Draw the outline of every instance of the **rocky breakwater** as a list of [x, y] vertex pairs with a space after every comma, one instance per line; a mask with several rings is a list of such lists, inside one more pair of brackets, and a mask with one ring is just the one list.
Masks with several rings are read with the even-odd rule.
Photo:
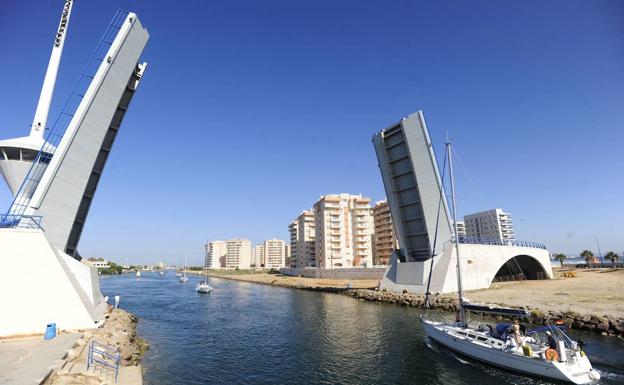
[[119, 383], [142, 385], [141, 361], [142, 355], [148, 348], [148, 344], [136, 334], [137, 317], [121, 309], [114, 309], [107, 315], [104, 324], [96, 329], [87, 330], [72, 349], [68, 352], [66, 358], [52, 374], [44, 384], [49, 385], [66, 385], [73, 384], [78, 385], [105, 384], [114, 383], [114, 378], [111, 370], [92, 369], [87, 370], [86, 365], [89, 347], [91, 340], [117, 348], [120, 353], [120, 360]]
[[[600, 316], [589, 314], [581, 314], [577, 312], [563, 312], [555, 310], [545, 310], [527, 307], [531, 314], [525, 321], [530, 324], [539, 325], [553, 324], [557, 321], [562, 322], [572, 329], [599, 333], [603, 335], [613, 335], [624, 339], [624, 319], [612, 317], [608, 315]], [[385, 291], [362, 289], [352, 289], [341, 292], [358, 300], [382, 303], [393, 304], [406, 307], [423, 308], [425, 300], [424, 295], [406, 292], [400, 293]], [[458, 311], [458, 298], [446, 295], [439, 295], [430, 298], [430, 307], [443, 311], [454, 312]], [[514, 321], [511, 319], [498, 316], [493, 318], [497, 321]], [[483, 314], [476, 314], [488, 318], [493, 317]], [[497, 304], [501, 306], [512, 307], [504, 304]]]

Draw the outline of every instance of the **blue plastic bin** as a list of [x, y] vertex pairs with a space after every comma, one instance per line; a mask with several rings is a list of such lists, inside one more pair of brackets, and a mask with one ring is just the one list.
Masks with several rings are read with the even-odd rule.
[[47, 340], [53, 339], [56, 335], [56, 325], [55, 323], [51, 323], [47, 325], [45, 334], [44, 339]]

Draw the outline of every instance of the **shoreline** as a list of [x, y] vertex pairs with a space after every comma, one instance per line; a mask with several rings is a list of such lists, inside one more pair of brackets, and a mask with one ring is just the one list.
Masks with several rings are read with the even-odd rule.
[[[292, 277], [279, 274], [254, 273], [250, 274], [220, 274], [215, 272], [206, 274], [210, 277], [296, 289], [346, 295], [358, 300], [423, 309], [424, 295], [409, 293], [397, 293], [377, 290], [378, 280], [339, 280]], [[570, 304], [562, 303], [547, 303], [552, 298], [540, 298], [542, 303], [536, 306], [524, 306], [532, 312], [526, 322], [541, 326], [561, 319], [571, 329], [591, 332], [603, 335], [610, 335], [624, 338], [624, 318], [616, 308], [611, 307], [611, 297], [605, 297], [602, 304], [602, 314], [589, 310], [584, 311], [579, 307], [570, 310]], [[585, 285], [584, 279], [565, 279], [558, 277], [551, 280], [539, 281], [526, 281], [492, 284], [492, 288], [467, 292], [467, 296], [479, 302], [485, 302], [507, 307], [520, 307], [517, 301], [541, 294], [536, 288], [550, 290]], [[458, 308], [458, 301], [454, 294], [432, 296], [432, 307], [449, 312], [455, 312]], [[624, 271], [606, 270], [602, 271], [579, 272], [579, 276], [615, 272], [616, 276], [610, 278], [617, 280], [624, 275]], [[201, 271], [187, 271], [188, 274], [203, 275]], [[590, 275], [588, 284], [594, 285], [593, 276]], [[555, 270], [555, 276], [568, 270]], [[552, 291], [552, 295], [561, 295], [562, 291]], [[616, 303], [622, 303], [618, 297], [613, 297]], [[493, 317], [498, 320], [504, 320], [500, 317]], [[571, 296], [568, 291], [565, 296]], [[595, 303], [600, 297], [594, 299]]]
[[149, 347], [148, 343], [137, 335], [136, 328], [138, 321], [138, 317], [122, 309], [111, 309], [101, 326], [97, 328], [85, 330], [80, 338], [50, 373], [42, 383], [44, 385], [98, 385], [104, 383], [115, 382], [112, 370], [106, 370], [97, 365], [92, 368], [100, 367], [97, 373], [95, 369], [87, 370], [86, 363], [91, 340], [95, 340], [101, 343], [118, 348], [120, 356], [118, 381], [116, 383], [124, 385], [143, 385], [143, 376], [142, 359], [145, 352]]

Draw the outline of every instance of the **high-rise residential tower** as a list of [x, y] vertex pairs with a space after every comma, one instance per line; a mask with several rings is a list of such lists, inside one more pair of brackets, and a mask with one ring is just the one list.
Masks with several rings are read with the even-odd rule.
[[312, 267], [316, 267], [317, 265], [315, 241], [316, 235], [314, 212], [311, 210], [305, 210], [296, 218], [296, 245], [295, 252], [297, 260], [296, 264], [297, 268]]
[[288, 225], [289, 236], [290, 240], [290, 266], [296, 268], [301, 267], [298, 263], [297, 255], [298, 223], [297, 218]]
[[215, 240], [207, 243], [205, 247], [206, 254], [206, 258], [205, 265], [210, 269], [217, 269], [225, 267], [225, 257], [227, 250], [226, 244], [227, 245], [226, 241]]
[[285, 267], [286, 248], [284, 240], [273, 239], [265, 241], [263, 246], [264, 254], [264, 267], [277, 269]]
[[264, 245], [262, 244], [256, 244], [254, 247], [253, 254], [253, 258], [252, 262], [255, 266], [257, 268], [263, 267], [265, 263], [265, 258]]
[[228, 268], [233, 268], [248, 269], [251, 264], [251, 242], [246, 239], [233, 239], [227, 241], [226, 244], [225, 267]]
[[389, 206], [387, 200], [381, 200], [383, 201], [378, 201], [372, 209], [372, 213], [374, 221], [373, 250], [373, 263], [376, 265], [386, 265], [389, 263], [393, 250], [398, 248], [398, 242], [394, 233], [393, 225]]
[[370, 202], [370, 198], [365, 198], [360, 195], [352, 195], [343, 193], [322, 196], [314, 205], [314, 214], [316, 234], [315, 244], [316, 248], [316, 256], [319, 267], [326, 268], [369, 266], [373, 264], [372, 255], [371, 237], [373, 231]]
[[502, 242], [515, 240], [515, 236], [514, 231], [511, 214], [504, 212], [500, 209], [497, 208], [464, 216], [466, 237], [489, 238], [496, 239]]
[[291, 266], [292, 262], [291, 251], [291, 247], [289, 244], [285, 244], [284, 246], [285, 252], [285, 266], [288, 267], [293, 267]]

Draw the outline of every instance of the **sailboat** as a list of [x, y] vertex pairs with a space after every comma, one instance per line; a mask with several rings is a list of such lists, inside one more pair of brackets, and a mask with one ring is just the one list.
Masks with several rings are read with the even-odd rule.
[[183, 283], [187, 282], [188, 281], [188, 277], [186, 276], [187, 260], [188, 255], [186, 255], [185, 258], [185, 262], [182, 273], [183, 274], [179, 277], [179, 281]]
[[207, 270], [207, 264], [205, 264], [204, 269], [204, 280], [196, 285], [196, 292], [201, 293], [208, 293], [212, 291], [213, 290], [212, 286], [209, 285], [207, 279], [208, 275]]
[[549, 325], [522, 333], [525, 325], [511, 324], [498, 324], [496, 328], [486, 325], [475, 328], [468, 325], [466, 312], [471, 311], [516, 317], [525, 317], [531, 314], [523, 309], [514, 309], [478, 304], [471, 304], [463, 297], [460, 258], [460, 253], [457, 224], [457, 216], [451, 155], [451, 143], [447, 140], [446, 147], [449, 165], [454, 224], [454, 234], [453, 239], [457, 260], [456, 266], [458, 285], [459, 311], [455, 322], [440, 322], [427, 319], [426, 313], [421, 316], [425, 331], [429, 339], [463, 356], [497, 367], [526, 375], [579, 384], [585, 384], [600, 380], [600, 374], [592, 366], [585, 352], [581, 341], [574, 341], [566, 335], [561, 325]]

